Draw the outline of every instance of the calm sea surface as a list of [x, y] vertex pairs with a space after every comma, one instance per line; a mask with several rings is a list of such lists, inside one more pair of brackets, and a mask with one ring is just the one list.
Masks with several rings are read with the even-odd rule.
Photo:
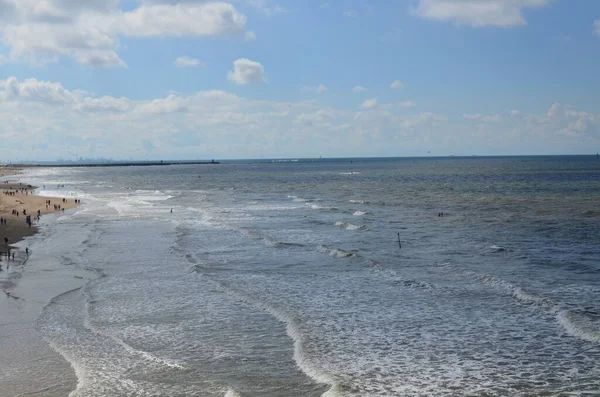
[[584, 157], [549, 157], [326, 160], [270, 163], [252, 162], [215, 165], [31, 170], [24, 179], [43, 187], [40, 193], [82, 198], [82, 208], [45, 226], [45, 233], [62, 237], [32, 243], [31, 270], [52, 258], [64, 267], [91, 270], [96, 276], [83, 287], [55, 296], [36, 322], [42, 337], [73, 366], [78, 384], [71, 396], [245, 396], [549, 396], [600, 395], [600, 159]]

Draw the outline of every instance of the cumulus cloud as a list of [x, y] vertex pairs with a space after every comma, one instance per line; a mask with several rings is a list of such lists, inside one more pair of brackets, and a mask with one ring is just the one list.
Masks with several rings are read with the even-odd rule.
[[118, 98], [107, 96], [99, 98], [94, 98], [88, 97], [84, 98], [78, 103], [73, 106], [73, 109], [82, 112], [89, 112], [93, 113], [98, 112], [126, 112], [132, 109], [132, 102], [126, 98]]
[[335, 112], [331, 109], [321, 109], [313, 113], [303, 113], [299, 115], [295, 118], [295, 123], [300, 124], [307, 126], [312, 126], [316, 124], [328, 122], [329, 125], [331, 126], [330, 122], [335, 119]]
[[0, 83], [4, 90], [3, 99], [9, 101], [16, 101], [21, 100], [45, 103], [48, 104], [60, 104], [71, 103], [76, 100], [76, 95], [63, 87], [60, 83], [44, 81], [41, 81], [34, 78], [25, 79], [23, 82], [19, 82], [15, 77], [10, 77]]
[[498, 122], [502, 120], [502, 118], [500, 114], [487, 115], [483, 115], [478, 113], [476, 114], [463, 114], [463, 117], [468, 120], [475, 120], [485, 122]]
[[225, 36], [252, 37], [253, 33], [245, 30], [247, 18], [230, 3], [213, 1], [153, 2], [143, 2], [136, 7], [126, 10], [120, 9], [118, 0], [0, 0], [0, 36], [2, 44], [10, 50], [10, 59], [26, 60], [37, 64], [57, 61], [61, 57], [71, 57], [81, 64], [91, 67], [125, 67], [125, 63], [117, 53], [120, 48], [120, 37], [126, 36], [141, 37], [180, 37]]
[[403, 101], [398, 103], [397, 106], [401, 108], [411, 108], [416, 106], [416, 104], [415, 102], [411, 100], [406, 100], [408, 101]]
[[358, 93], [365, 92], [368, 90], [364, 87], [360, 86], [354, 86], [352, 90], [353, 92]]
[[285, 8], [278, 4], [274, 4], [267, 0], [247, 0], [248, 3], [256, 8], [261, 12], [267, 16], [272, 16], [288, 12]]
[[313, 92], [319, 94], [325, 92], [327, 89], [326, 85], [320, 84], [316, 86], [306, 86], [302, 87], [302, 91], [309, 92]]
[[400, 89], [404, 87], [404, 85], [401, 81], [397, 80], [396, 80], [392, 82], [390, 86], [393, 89]]
[[[427, 111], [414, 112], [412, 100], [380, 105], [375, 98], [365, 101], [365, 108], [353, 109], [329, 107], [316, 100], [293, 102], [282, 102], [250, 99], [220, 90], [201, 91], [187, 95], [175, 94], [159, 98], [135, 99], [103, 96], [63, 86], [60, 82], [10, 77], [0, 81], [0, 126], [4, 139], [1, 143], [8, 158], [16, 152], [23, 159], [24, 152], [28, 159], [51, 159], [74, 152], [85, 157], [136, 158], [214, 158], [318, 156], [325, 153], [334, 153], [339, 156], [406, 155], [419, 155], [431, 150], [441, 154], [483, 154], [487, 148], [489, 154], [515, 153], [532, 154], [555, 153], [558, 147], [563, 153], [581, 153], [600, 144], [600, 114], [556, 102], [539, 114], [522, 114], [517, 118], [500, 118], [495, 114], [466, 114], [469, 118], [453, 118], [450, 123], [446, 115]], [[26, 145], [22, 142], [35, 142], [45, 147], [41, 151]]]
[[375, 98], [371, 98], [373, 99], [368, 99], [363, 101], [361, 105], [362, 108], [365, 109], [369, 109], [373, 108], [377, 106], [377, 99]]
[[182, 56], [177, 58], [174, 62], [175, 66], [179, 67], [180, 68], [193, 67], [197, 67], [203, 64], [197, 59], [184, 56]]
[[119, 31], [132, 36], [202, 36], [242, 34], [246, 23], [246, 16], [240, 13], [231, 3], [207, 3], [205, 4], [144, 5], [128, 12], [124, 12], [119, 22]]
[[493, 26], [505, 27], [521, 25], [527, 23], [522, 11], [527, 8], [540, 8], [546, 6], [550, 0], [419, 0], [419, 3], [413, 11], [418, 15], [424, 18], [438, 20], [447, 20], [452, 21], [457, 24], [469, 25], [474, 27]]
[[264, 67], [258, 62], [250, 60], [246, 58], [241, 58], [234, 61], [234, 69], [228, 73], [228, 78], [229, 80], [241, 85], [245, 85], [251, 83], [261, 83], [266, 81]]
[[155, 99], [148, 103], [140, 105], [134, 110], [138, 113], [147, 114], [162, 114], [182, 112], [187, 111], [187, 107], [185, 99], [172, 94], [167, 97], [163, 99]]

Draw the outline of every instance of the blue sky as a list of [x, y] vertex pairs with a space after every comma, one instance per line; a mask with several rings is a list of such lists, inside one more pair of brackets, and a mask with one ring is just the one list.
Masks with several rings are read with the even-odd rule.
[[539, 154], [595, 153], [600, 150], [600, 2], [555, 0], [410, 0], [402, 1], [346, 0], [289, 1], [281, 0], [59, 0], [0, 0], [0, 144], [6, 161], [84, 157], [139, 158], [237, 158], [381, 156]]

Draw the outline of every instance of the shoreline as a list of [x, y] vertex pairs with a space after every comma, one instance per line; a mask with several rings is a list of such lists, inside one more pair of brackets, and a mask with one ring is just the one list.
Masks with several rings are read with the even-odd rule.
[[[26, 237], [36, 234], [37, 230], [37, 223], [42, 215], [59, 212], [60, 213], [77, 207], [79, 205], [72, 199], [63, 199], [58, 197], [40, 196], [35, 193], [36, 187], [20, 182], [4, 180], [0, 185], [0, 216], [4, 221], [0, 225], [0, 257], [5, 256], [8, 250], [13, 249], [15, 244], [21, 241]], [[32, 218], [30, 224], [25, 223], [28, 215]]]
[[[10, 174], [3, 172], [0, 181], [0, 218], [4, 219], [0, 226], [0, 288], [4, 292], [0, 296], [0, 381], [5, 395], [42, 395], [48, 397], [66, 396], [76, 389], [78, 379], [71, 364], [43, 338], [37, 327], [37, 322], [45, 307], [57, 296], [72, 288], [81, 288], [92, 277], [83, 271], [62, 266], [53, 255], [37, 255], [37, 250], [45, 247], [46, 242], [58, 238], [54, 225], [57, 219], [64, 214], [73, 212], [78, 206], [73, 198], [49, 197], [35, 194], [36, 188], [20, 180], [19, 170], [11, 170]], [[23, 210], [31, 216], [31, 225], [27, 225]], [[9, 249], [11, 253], [10, 259], [5, 255]], [[56, 217], [46, 217], [54, 213]]]

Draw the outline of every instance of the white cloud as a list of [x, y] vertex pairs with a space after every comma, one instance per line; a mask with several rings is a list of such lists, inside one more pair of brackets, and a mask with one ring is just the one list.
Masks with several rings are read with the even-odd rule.
[[257, 37], [255, 32], [251, 30], [245, 32], [244, 36], [244, 40], [249, 42], [254, 41], [255, 41]]
[[354, 86], [352, 89], [353, 92], [358, 93], [365, 92], [368, 90], [364, 87], [360, 86]]
[[187, 111], [187, 107], [185, 99], [175, 95], [170, 95], [166, 98], [162, 99], [156, 99], [148, 103], [140, 105], [135, 109], [136, 112], [144, 114], [162, 114], [182, 112]]
[[278, 4], [273, 4], [267, 0], [247, 0], [249, 4], [253, 6], [267, 16], [272, 16], [288, 12], [287, 10]]
[[76, 99], [76, 95], [63, 87], [60, 83], [41, 81], [34, 78], [25, 79], [23, 82], [19, 82], [15, 77], [10, 77], [0, 83], [4, 90], [3, 99], [9, 101], [15, 100], [16, 101], [21, 100], [51, 104], [62, 104], [74, 102]]
[[345, 17], [354, 18], [358, 16], [358, 12], [355, 10], [347, 10], [343, 12], [343, 14]]
[[119, 57], [115, 52], [109, 51], [82, 51], [74, 54], [75, 59], [80, 63], [87, 66], [97, 68], [105, 68], [122, 67], [126, 67], [126, 65]]
[[520, 110], [516, 109], [514, 109], [510, 111], [509, 114], [514, 117], [517, 116], [519, 116], [521, 114]]
[[202, 63], [198, 59], [192, 58], [186, 56], [182, 56], [177, 58], [174, 62], [175, 66], [180, 68], [193, 67], [197, 67], [202, 65]]
[[[303, 113], [297, 116], [294, 121], [295, 123], [302, 124], [306, 126], [312, 126], [319, 123], [330, 122], [334, 120], [336, 116], [335, 117], [335, 112], [331, 109], [321, 109], [313, 113]], [[331, 126], [331, 124], [328, 125]]]
[[485, 115], [480, 114], [476, 113], [478, 114], [463, 114], [463, 117], [468, 120], [475, 120], [485, 122], [498, 122], [502, 120], [501, 114]]
[[5, 55], [1, 54], [0, 55], [0, 65], [1, 65], [8, 62], [8, 58]]
[[71, 57], [81, 64], [91, 67], [124, 67], [125, 63], [116, 52], [120, 49], [120, 36], [146, 37], [229, 36], [245, 37], [249, 39], [255, 38], [254, 32], [244, 30], [247, 18], [230, 3], [211, 1], [191, 2], [160, 2], [144, 3], [131, 9], [121, 10], [118, 0], [0, 0], [0, 36], [2, 44], [10, 50], [10, 59], [26, 60], [34, 64], [40, 64], [57, 61], [60, 57]]
[[403, 101], [397, 104], [398, 107], [403, 108], [411, 108], [416, 106], [416, 104], [415, 102], [411, 100], [406, 100], [408, 101]]
[[0, 131], [5, 139], [0, 142], [8, 159], [18, 156], [24, 159], [43, 160], [68, 155], [69, 151], [85, 157], [136, 158], [214, 158], [319, 156], [328, 153], [343, 156], [421, 155], [429, 150], [439, 154], [505, 154], [582, 153], [600, 145], [600, 115], [557, 102], [546, 111], [536, 114], [522, 114], [516, 118], [499, 118], [495, 113], [469, 115], [470, 119], [460, 118], [449, 121], [446, 115], [425, 111], [415, 113], [410, 101], [380, 104], [373, 97], [364, 109], [346, 109], [327, 106], [317, 100], [294, 102], [280, 102], [248, 99], [228, 92], [216, 90], [197, 92], [189, 95], [175, 94], [160, 98], [135, 99], [101, 96], [64, 86], [58, 82], [10, 78], [0, 81]]
[[401, 81], [397, 80], [396, 80], [392, 82], [390, 86], [393, 89], [400, 89], [404, 87], [404, 85]]
[[490, 26], [497, 26], [504, 27], [522, 25], [526, 23], [523, 13], [523, 10], [527, 8], [540, 8], [546, 6], [550, 0], [420, 0], [414, 12], [423, 18], [439, 20], [447, 20], [452, 21], [457, 24], [463, 24], [475, 27]]
[[321, 84], [320, 84], [316, 86], [306, 86], [302, 87], [302, 91], [307, 92], [311, 92], [319, 94], [324, 92], [328, 89], [325, 85]]
[[242, 34], [246, 23], [246, 16], [240, 13], [232, 4], [224, 3], [208, 3], [204, 4], [149, 5], [144, 5], [128, 12], [124, 12], [120, 21], [119, 30], [127, 35], [136, 36], [201, 36]]
[[108, 96], [105, 96], [101, 98], [94, 98], [86, 97], [79, 103], [73, 106], [73, 109], [83, 112], [126, 112], [132, 109], [132, 102], [126, 98], [116, 98]]
[[266, 81], [265, 76], [264, 67], [258, 62], [250, 60], [246, 58], [241, 58], [234, 61], [234, 70], [228, 73], [228, 79], [238, 84], [243, 85], [250, 83], [261, 83]]
[[373, 108], [377, 106], [377, 99], [375, 98], [371, 98], [373, 99], [368, 99], [363, 101], [361, 105], [361, 107], [365, 109], [369, 109]]
[[600, 36], [600, 19], [594, 21], [594, 30], [596, 35]]

